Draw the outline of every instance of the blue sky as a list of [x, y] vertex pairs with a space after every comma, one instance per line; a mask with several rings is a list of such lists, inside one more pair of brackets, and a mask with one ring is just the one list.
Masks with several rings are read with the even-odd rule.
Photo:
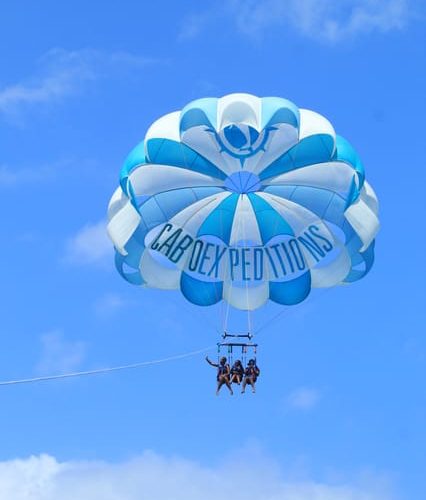
[[[104, 234], [105, 209], [116, 184], [124, 156], [142, 139], [150, 122], [200, 96], [219, 96], [232, 92], [282, 96], [326, 116], [340, 134], [350, 139], [363, 159], [369, 180], [380, 199], [382, 228], [377, 240], [375, 267], [365, 279], [351, 286], [320, 293], [304, 304], [288, 310], [259, 333], [261, 377], [256, 397], [214, 397], [215, 373], [199, 356], [133, 371], [63, 381], [0, 388], [0, 500], [101, 499], [193, 499], [217, 497], [219, 483], [224, 494], [251, 499], [327, 500], [394, 499], [420, 500], [424, 491], [426, 395], [424, 385], [426, 365], [424, 269], [425, 159], [424, 122], [426, 89], [424, 3], [411, 0], [346, 0], [338, 5], [330, 0], [197, 2], [84, 2], [77, 0], [71, 3], [15, 1], [4, 4], [0, 21], [0, 164], [2, 348], [0, 352], [0, 378], [4, 380], [151, 360], [215, 345], [218, 309], [197, 311], [177, 294], [135, 289], [119, 278], [113, 266], [111, 247]], [[281, 310], [270, 305], [254, 317], [258, 329]]]

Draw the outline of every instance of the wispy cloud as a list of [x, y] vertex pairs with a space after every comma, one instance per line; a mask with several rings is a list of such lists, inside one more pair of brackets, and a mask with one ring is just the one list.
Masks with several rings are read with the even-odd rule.
[[[0, 165], [0, 188], [10, 188], [16, 186], [20, 187], [24, 185], [42, 183], [53, 180], [59, 177], [74, 171], [71, 167], [74, 166], [74, 162], [67, 160], [62, 160], [55, 162], [37, 165], [25, 166], [13, 166], [5, 164]], [[83, 161], [79, 161], [80, 166]]]
[[230, 18], [235, 24], [239, 32], [250, 37], [261, 38], [272, 28], [290, 28], [300, 35], [310, 38], [332, 43], [374, 31], [383, 33], [404, 28], [414, 15], [413, 0], [342, 0], [338, 2], [333, 0], [253, 0], [231, 0], [221, 11], [201, 12], [188, 17], [182, 27], [180, 37], [182, 39], [194, 38], [200, 34], [211, 20], [215, 20], [220, 15]]
[[106, 223], [104, 220], [94, 224], [87, 224], [67, 241], [64, 260], [70, 263], [79, 265], [92, 264], [106, 264], [112, 258], [113, 252], [113, 246], [107, 235], [106, 228]]
[[220, 8], [215, 11], [211, 10], [207, 10], [202, 12], [194, 13], [189, 14], [184, 20], [179, 31], [178, 36], [178, 40], [190, 40], [195, 38], [199, 36], [208, 26], [213, 19], [221, 15], [221, 10]]
[[44, 374], [57, 373], [61, 373], [73, 370], [79, 367], [86, 357], [87, 349], [87, 344], [82, 341], [72, 341], [66, 339], [62, 331], [58, 330], [54, 330], [41, 336], [42, 350], [41, 356], [36, 368], [37, 373]]
[[104, 318], [108, 318], [125, 307], [127, 303], [121, 296], [115, 293], [107, 293], [101, 297], [95, 302], [94, 306], [94, 310], [97, 316]]
[[123, 463], [109, 463], [97, 461], [83, 461], [61, 462], [49, 455], [34, 456], [24, 459], [0, 462], [0, 498], [6, 500], [73, 500], [77, 498], [87, 500], [139, 500], [143, 499], [156, 500], [215, 500], [219, 497], [251, 500], [389, 500], [393, 498], [388, 482], [380, 477], [371, 477], [355, 483], [343, 484], [329, 484], [310, 480], [302, 481], [294, 481], [284, 478], [270, 461], [250, 457], [249, 462], [242, 456], [240, 461], [222, 464], [217, 467], [205, 467], [195, 462], [179, 458], [167, 458], [151, 452], [147, 452], [141, 456]]
[[53, 167], [48, 165], [37, 168], [13, 168], [7, 165], [0, 165], [0, 187], [7, 187], [40, 181], [52, 176], [54, 170]]
[[56, 103], [80, 91], [89, 82], [112, 74], [127, 68], [143, 67], [157, 61], [153, 59], [138, 56], [124, 52], [113, 52], [109, 53], [97, 50], [88, 49], [76, 51], [67, 51], [63, 49], [53, 49], [43, 56], [40, 60], [34, 75], [30, 76], [22, 82], [13, 83], [0, 89], [0, 114], [13, 119], [19, 118], [24, 111], [31, 107]]
[[320, 391], [316, 389], [312, 388], [304, 387], [300, 387], [288, 395], [287, 400], [287, 407], [294, 409], [303, 410], [309, 410], [315, 407], [319, 402], [322, 396]]

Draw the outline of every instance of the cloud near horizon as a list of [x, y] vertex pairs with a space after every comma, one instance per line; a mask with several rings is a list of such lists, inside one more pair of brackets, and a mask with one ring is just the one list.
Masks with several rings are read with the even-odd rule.
[[27, 458], [0, 462], [0, 500], [118, 500], [215, 500], [219, 497], [246, 500], [391, 500], [395, 498], [390, 491], [388, 481], [380, 477], [365, 477], [356, 482], [345, 484], [335, 484], [309, 480], [292, 480], [283, 478], [275, 463], [263, 457], [256, 456], [248, 462], [244, 462], [244, 454], [215, 467], [203, 466], [193, 461], [177, 457], [165, 457], [152, 452], [145, 452], [140, 456], [121, 463], [112, 463], [100, 461], [73, 461], [61, 462], [49, 455], [32, 456]]

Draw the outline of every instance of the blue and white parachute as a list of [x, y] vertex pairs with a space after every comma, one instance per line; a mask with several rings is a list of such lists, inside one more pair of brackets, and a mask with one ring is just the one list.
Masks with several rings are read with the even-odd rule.
[[365, 178], [364, 169], [359, 157], [348, 141], [336, 134], [330, 122], [318, 113], [298, 107], [290, 101], [275, 97], [260, 98], [249, 94], [233, 94], [218, 98], [206, 98], [193, 101], [180, 111], [167, 114], [153, 123], [142, 142], [130, 153], [121, 171], [120, 184], [109, 203], [108, 232], [115, 246], [117, 270], [126, 280], [133, 284], [164, 289], [179, 289], [191, 303], [206, 306], [225, 300], [233, 307], [244, 310], [254, 310], [270, 300], [280, 304], [291, 305], [303, 301], [314, 287], [330, 287], [359, 280], [371, 269], [374, 257], [374, 239], [379, 228], [377, 198]]

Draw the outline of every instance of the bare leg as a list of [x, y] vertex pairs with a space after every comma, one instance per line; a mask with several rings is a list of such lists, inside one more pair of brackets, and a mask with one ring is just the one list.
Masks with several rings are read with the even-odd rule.
[[254, 379], [250, 377], [246, 377], [244, 380], [243, 386], [243, 390], [242, 393], [244, 393], [247, 384], [251, 386], [252, 388], [252, 392], [255, 393], [255, 383]]
[[217, 385], [216, 395], [219, 395], [219, 392], [224, 382], [222, 382], [224, 381], [220, 379], [217, 384]]
[[241, 392], [242, 394], [246, 392], [245, 391], [247, 383], [247, 379], [244, 379], [242, 387], [242, 391]]
[[219, 395], [219, 392], [222, 386], [225, 384], [229, 390], [231, 394], [232, 395], [233, 395], [233, 391], [229, 381], [227, 378], [228, 377], [221, 376], [219, 379], [217, 388], [216, 395]]
[[225, 383], [229, 390], [231, 395], [233, 395], [233, 392], [230, 382], [225, 378], [224, 384]]

